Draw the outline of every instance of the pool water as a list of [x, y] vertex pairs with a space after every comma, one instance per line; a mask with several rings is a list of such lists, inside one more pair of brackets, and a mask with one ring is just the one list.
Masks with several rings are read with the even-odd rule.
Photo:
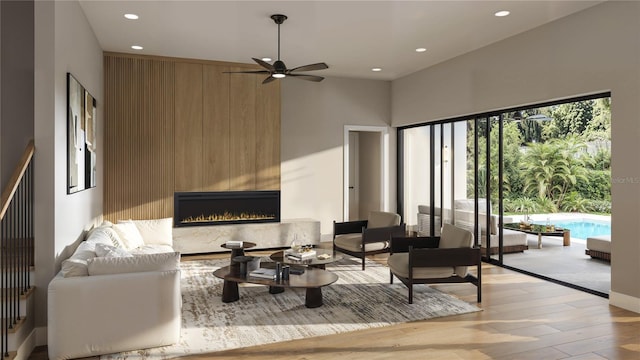
[[570, 229], [572, 238], [584, 239], [585, 240], [589, 237], [593, 236], [602, 235], [611, 235], [611, 224], [607, 222], [583, 221], [560, 221], [558, 222], [554, 222], [554, 226]]

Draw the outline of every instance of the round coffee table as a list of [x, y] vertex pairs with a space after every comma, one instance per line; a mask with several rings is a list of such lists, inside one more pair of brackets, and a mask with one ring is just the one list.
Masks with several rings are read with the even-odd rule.
[[[282, 293], [285, 288], [303, 288], [306, 290], [305, 301], [306, 308], [315, 308], [323, 306], [322, 287], [330, 285], [338, 280], [338, 275], [325, 270], [314, 268], [308, 268], [303, 274], [297, 275], [291, 275], [289, 279], [277, 281], [274, 279], [267, 279], [248, 276], [242, 276], [232, 270], [229, 265], [213, 271], [213, 275], [223, 280], [223, 284], [222, 301], [226, 303], [234, 302], [240, 299], [238, 283], [247, 283], [270, 286], [269, 293], [274, 294]], [[267, 266], [273, 266], [273, 264], [260, 264]]]
[[[284, 256], [284, 251], [279, 251], [274, 253], [269, 256], [274, 261], [292, 265], [300, 265], [322, 269], [326, 269], [326, 264], [330, 264], [343, 258], [343, 255], [336, 253], [331, 249], [323, 249], [313, 248], [316, 252], [316, 256], [312, 258], [303, 260], [297, 260]], [[318, 255], [328, 255], [329, 257], [325, 259], [318, 259]]]

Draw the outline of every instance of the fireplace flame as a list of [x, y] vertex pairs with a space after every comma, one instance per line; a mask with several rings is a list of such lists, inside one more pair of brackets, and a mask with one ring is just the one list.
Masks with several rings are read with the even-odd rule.
[[211, 222], [241, 221], [258, 220], [272, 220], [277, 218], [274, 214], [246, 213], [233, 213], [224, 211], [226, 212], [219, 214], [214, 214], [206, 215], [202, 214], [196, 217], [190, 216], [182, 220], [182, 223], [188, 223]]

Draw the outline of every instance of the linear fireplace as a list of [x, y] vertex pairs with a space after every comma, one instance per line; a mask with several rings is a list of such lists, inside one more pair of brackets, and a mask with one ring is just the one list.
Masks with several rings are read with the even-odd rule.
[[222, 192], [175, 192], [174, 197], [174, 223], [175, 227], [251, 223], [280, 222], [280, 191], [226, 191]]

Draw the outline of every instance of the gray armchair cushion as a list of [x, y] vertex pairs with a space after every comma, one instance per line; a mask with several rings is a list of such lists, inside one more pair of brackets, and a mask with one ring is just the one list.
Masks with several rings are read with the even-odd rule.
[[[463, 248], [465, 247], [470, 248], [473, 243], [473, 234], [468, 230], [449, 224], [443, 224], [442, 233], [439, 245], [439, 248]], [[455, 266], [455, 272], [458, 276], [462, 277], [466, 276], [468, 270], [467, 266]]]
[[367, 228], [376, 228], [396, 226], [400, 225], [401, 219], [399, 215], [395, 213], [376, 211], [371, 211], [369, 214]]
[[[454, 275], [454, 267], [416, 267], [413, 272], [413, 278], [416, 279], [442, 278], [446, 278]], [[398, 276], [408, 278], [409, 276], [409, 253], [395, 253], [390, 255], [387, 261], [388, 266], [392, 272]]]
[[[351, 234], [336, 235], [334, 242], [337, 247], [347, 250], [355, 252], [362, 252], [362, 233], [353, 233]], [[366, 252], [382, 250], [389, 247], [389, 241], [381, 242], [366, 243], [364, 251]]]

